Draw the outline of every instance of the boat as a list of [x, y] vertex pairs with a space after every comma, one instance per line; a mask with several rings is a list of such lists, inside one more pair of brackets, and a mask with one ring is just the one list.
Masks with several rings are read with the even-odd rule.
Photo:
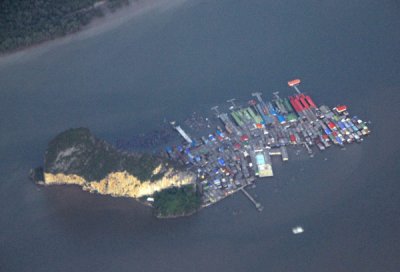
[[303, 233], [304, 231], [303, 227], [298, 225], [298, 226], [293, 227], [292, 230], [293, 234], [295, 234], [295, 235]]

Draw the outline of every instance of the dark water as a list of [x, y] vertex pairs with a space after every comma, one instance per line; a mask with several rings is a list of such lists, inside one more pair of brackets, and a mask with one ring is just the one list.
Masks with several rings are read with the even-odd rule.
[[[172, 10], [150, 13], [99, 36], [58, 46], [41, 55], [27, 58], [15, 63], [0, 64], [0, 174], [0, 271], [400, 271], [400, 225], [399, 120], [400, 90], [398, 82], [400, 73], [400, 33], [399, 4], [395, 1], [264, 1], [221, 1], [190, 1]], [[261, 90], [267, 98], [277, 89], [284, 95], [290, 93], [285, 81], [294, 77], [302, 77], [302, 89], [309, 92], [317, 102], [332, 105], [345, 102], [350, 108], [351, 112], [372, 121], [372, 135], [361, 145], [348, 146], [346, 150], [332, 149], [307, 160], [295, 159], [284, 165], [277, 161], [273, 179], [258, 182], [256, 189], [249, 189], [266, 208], [259, 214], [243, 195], [238, 194], [192, 217], [165, 221], [154, 219], [149, 209], [129, 199], [118, 199], [86, 193], [75, 187], [36, 187], [26, 177], [30, 167], [40, 164], [48, 140], [57, 133], [69, 127], [88, 126], [100, 137], [111, 140], [154, 129], [164, 118], [181, 120], [193, 111], [207, 111], [209, 107], [232, 97], [248, 98], [252, 90]], [[295, 237], [290, 229], [297, 224], [304, 225], [305, 233]]]

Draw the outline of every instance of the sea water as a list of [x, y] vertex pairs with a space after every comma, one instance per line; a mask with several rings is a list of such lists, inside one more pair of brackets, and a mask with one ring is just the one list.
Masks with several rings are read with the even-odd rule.
[[[294, 271], [399, 271], [399, 184], [399, 112], [400, 30], [399, 7], [396, 1], [329, 2], [319, 1], [186, 1], [172, 9], [154, 11], [130, 20], [111, 30], [89, 38], [76, 40], [53, 47], [39, 54], [28, 53], [14, 62], [0, 63], [0, 271]], [[293, 94], [285, 83], [296, 76], [303, 80], [299, 88], [312, 96], [316, 103], [329, 105], [346, 104], [350, 112], [372, 122], [370, 126], [372, 133], [363, 143], [346, 146], [346, 151], [334, 146], [311, 159], [294, 153], [286, 164], [274, 159], [274, 177], [261, 180], [249, 191], [265, 208], [260, 214], [240, 192], [190, 217], [171, 220], [159, 220], [153, 217], [151, 210], [133, 200], [90, 194], [74, 186], [39, 187], [28, 179], [29, 168], [42, 164], [44, 151], [49, 140], [58, 133], [70, 127], [88, 126], [94, 134], [111, 142], [155, 129], [164, 119], [182, 121], [194, 111], [211, 116], [211, 107], [234, 97], [241, 102], [251, 99], [251, 92], [261, 91], [265, 99], [272, 98], [272, 92], [277, 91], [283, 96]], [[301, 235], [293, 235], [291, 229], [300, 224], [306, 231]]]

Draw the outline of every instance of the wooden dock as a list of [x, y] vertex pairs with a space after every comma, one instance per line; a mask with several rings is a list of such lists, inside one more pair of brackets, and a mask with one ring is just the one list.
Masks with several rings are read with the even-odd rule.
[[247, 198], [254, 204], [257, 209], [257, 210], [261, 212], [263, 210], [263, 206], [254, 199], [244, 188], [242, 188], [240, 189]]

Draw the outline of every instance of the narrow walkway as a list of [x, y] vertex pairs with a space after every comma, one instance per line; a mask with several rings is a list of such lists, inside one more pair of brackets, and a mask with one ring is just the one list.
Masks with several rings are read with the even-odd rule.
[[257, 210], [261, 212], [263, 210], [263, 206], [260, 203], [256, 202], [254, 198], [243, 188], [239, 189], [244, 193], [245, 197], [246, 195], [250, 201], [254, 204], [257, 209]]
[[306, 142], [303, 142], [303, 143], [307, 150], [309, 155], [311, 155], [309, 156], [313, 155], [313, 153], [311, 149]]

